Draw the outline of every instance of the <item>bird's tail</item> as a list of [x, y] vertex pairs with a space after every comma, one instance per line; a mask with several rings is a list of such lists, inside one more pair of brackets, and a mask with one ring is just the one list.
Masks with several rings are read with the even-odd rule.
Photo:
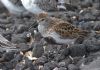
[[[82, 44], [84, 40], [95, 36], [97, 33], [98, 32], [94, 31], [82, 30], [83, 31], [79, 32], [79, 35], [76, 40], [75, 43]], [[99, 33], [100, 35], [100, 32]]]
[[100, 31], [96, 31], [90, 30], [92, 31], [82, 30], [84, 31], [80, 32], [80, 37], [84, 38], [88, 38], [93, 37], [96, 35], [100, 35]]

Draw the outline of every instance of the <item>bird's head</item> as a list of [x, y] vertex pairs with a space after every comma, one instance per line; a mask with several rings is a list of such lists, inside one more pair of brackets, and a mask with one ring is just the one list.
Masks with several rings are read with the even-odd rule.
[[38, 16], [36, 17], [38, 22], [40, 22], [44, 20], [45, 20], [45, 19], [48, 15], [48, 13], [47, 12], [43, 12], [36, 15]]

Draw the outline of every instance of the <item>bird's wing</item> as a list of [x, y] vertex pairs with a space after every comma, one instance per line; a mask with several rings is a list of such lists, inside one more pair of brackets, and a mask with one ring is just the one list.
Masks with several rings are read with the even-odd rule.
[[58, 21], [55, 21], [55, 25], [52, 26], [51, 29], [54, 29], [52, 30], [59, 34], [62, 38], [72, 38], [70, 39], [76, 38], [80, 36], [86, 36], [88, 33], [88, 31], [80, 29], [81, 28], [76, 28], [75, 26], [70, 23], [66, 22], [62, 20], [59, 20], [55, 19]]

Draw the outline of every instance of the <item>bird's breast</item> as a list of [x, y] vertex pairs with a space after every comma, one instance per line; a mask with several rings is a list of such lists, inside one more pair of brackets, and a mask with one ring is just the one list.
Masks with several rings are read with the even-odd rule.
[[46, 28], [42, 25], [38, 25], [38, 30], [44, 38], [45, 36], [46, 38]]

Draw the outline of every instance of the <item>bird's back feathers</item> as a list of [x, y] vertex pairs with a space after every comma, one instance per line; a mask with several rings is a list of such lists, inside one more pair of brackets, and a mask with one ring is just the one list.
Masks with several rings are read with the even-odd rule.
[[48, 38], [53, 40], [54, 41], [56, 42], [54, 43], [61, 44], [73, 44], [76, 40], [81, 39], [82, 41], [86, 38], [89, 37], [90, 33], [91, 35], [91, 31], [84, 30], [75, 26], [72, 24], [68, 22], [61, 19], [59, 19], [54, 17], [46, 16], [48, 17], [44, 17], [46, 18], [40, 22], [39, 23], [39, 27], [38, 25], [39, 32], [40, 32], [42, 36], [48, 40]]
[[73, 39], [76, 38], [80, 36], [84, 36], [83, 37], [87, 36], [90, 32], [86, 31], [88, 30], [83, 30], [80, 28], [75, 27], [75, 26], [70, 23], [66, 21], [64, 21], [61, 19], [60, 19], [53, 17], [48, 17], [48, 20], [47, 18], [45, 22], [50, 24], [49, 25], [47, 28], [49, 28], [46, 30], [50, 31], [54, 31], [62, 37], [60, 38], [68, 38], [71, 39], [69, 38]]

